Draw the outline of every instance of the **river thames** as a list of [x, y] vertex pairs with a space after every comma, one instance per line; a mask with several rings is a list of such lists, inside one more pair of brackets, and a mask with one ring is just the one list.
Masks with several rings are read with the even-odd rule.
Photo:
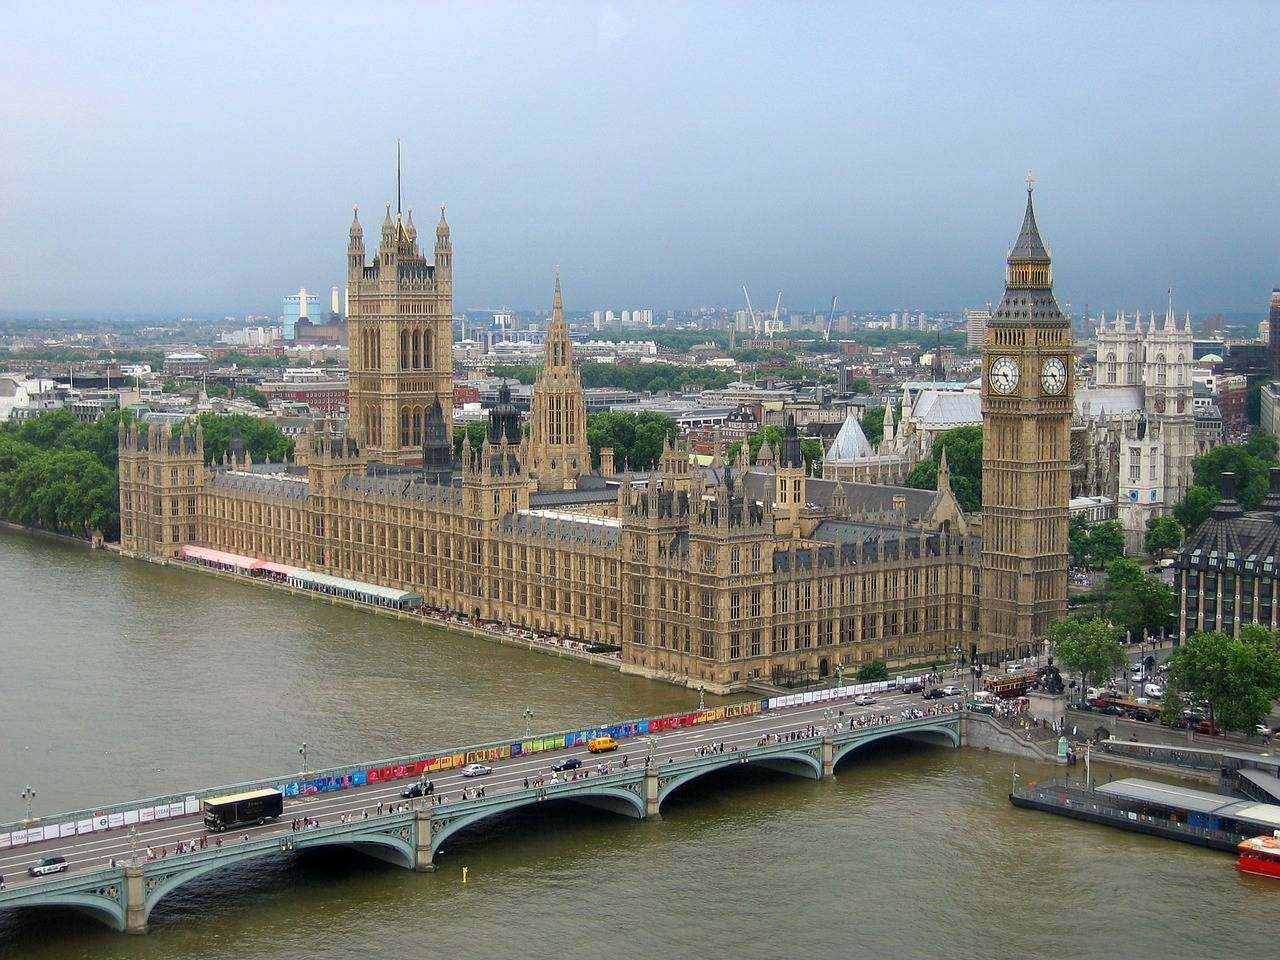
[[[155, 908], [146, 937], [128, 937], [68, 911], [0, 912], [0, 957], [207, 960], [300, 957], [598, 958], [612, 953], [659, 958], [1139, 958], [1206, 960], [1274, 954], [1280, 883], [1236, 874], [1229, 855], [1011, 808], [1006, 798], [1014, 769], [1026, 780], [1058, 772], [1005, 756], [893, 742], [851, 757], [828, 784], [748, 770], [705, 779], [671, 799], [659, 821], [635, 821], [571, 806], [509, 817], [450, 845], [433, 874], [415, 874], [349, 852], [317, 851], [233, 867], [182, 887]], [[22, 786], [35, 788], [37, 814], [297, 770], [304, 740], [312, 768], [516, 735], [531, 708], [536, 729], [552, 730], [696, 707], [697, 693], [528, 651], [0, 529], [0, 820], [23, 816]]]

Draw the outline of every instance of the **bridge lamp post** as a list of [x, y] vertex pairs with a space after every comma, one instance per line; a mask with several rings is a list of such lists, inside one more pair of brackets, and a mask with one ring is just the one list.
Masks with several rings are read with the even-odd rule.
[[307, 769], [307, 764], [308, 744], [304, 741], [298, 749], [302, 762], [301, 774], [305, 776]]
[[139, 844], [140, 836], [136, 826], [132, 826], [128, 832], [128, 837], [130, 842], [131, 852], [131, 860], [136, 865], [139, 861]]
[[26, 819], [29, 821], [33, 819], [32, 805], [37, 793], [34, 790], [28, 783], [24, 788], [20, 795], [27, 807], [27, 815]]
[[842, 662], [837, 661], [834, 668], [835, 680], [836, 687], [838, 688], [842, 686]]
[[534, 716], [534, 713], [531, 708], [526, 708], [523, 712], [523, 717], [525, 721], [525, 738], [528, 739], [531, 737], [531, 722]]
[[648, 756], [651, 765], [656, 762], [656, 751], [658, 742], [656, 737], [651, 735], [647, 738]]

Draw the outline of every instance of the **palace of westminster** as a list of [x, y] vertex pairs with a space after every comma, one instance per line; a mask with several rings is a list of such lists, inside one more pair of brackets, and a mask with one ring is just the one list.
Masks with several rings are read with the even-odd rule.
[[936, 491], [807, 476], [794, 424], [776, 451], [765, 444], [755, 464], [716, 457], [709, 467], [694, 467], [684, 443], [668, 443], [654, 471], [618, 472], [608, 447], [591, 463], [582, 390], [563, 313], [559, 277], [527, 439], [508, 394], [491, 410], [485, 442], [455, 460], [452, 439], [452, 243], [442, 209], [431, 260], [422, 255], [413, 219], [386, 214], [375, 258], [367, 260], [358, 216], [351, 223], [348, 245], [350, 416], [344, 435], [321, 429], [300, 439], [290, 463], [255, 463], [236, 446], [220, 465], [205, 466], [200, 427], [122, 426], [119, 463], [122, 551], [167, 560], [191, 544], [421, 594], [426, 606], [483, 621], [618, 646], [624, 671], [727, 693], [752, 681], [829, 675], [875, 658], [902, 665], [1032, 653], [1066, 607], [1067, 529], [1074, 380], [1069, 323], [1054, 300], [1050, 257], [1040, 238], [1029, 187], [1023, 225], [1007, 261], [1005, 295], [989, 324], [983, 355], [983, 499], [981, 517], [965, 515], [952, 495], [944, 458]]

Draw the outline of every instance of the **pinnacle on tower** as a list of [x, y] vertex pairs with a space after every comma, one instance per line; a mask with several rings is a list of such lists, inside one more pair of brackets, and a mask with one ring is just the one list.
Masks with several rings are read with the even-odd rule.
[[1035, 182], [1029, 176], [1027, 190], [1027, 199], [1023, 222], [1019, 236], [1008, 258], [1010, 263], [1017, 261], [1031, 261], [1048, 263], [1050, 259], [1039, 233], [1035, 218], [1032, 196]]

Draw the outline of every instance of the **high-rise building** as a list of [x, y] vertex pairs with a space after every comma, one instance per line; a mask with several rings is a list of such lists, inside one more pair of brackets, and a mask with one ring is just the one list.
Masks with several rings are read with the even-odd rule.
[[331, 304], [330, 309], [331, 317], [335, 319], [341, 314], [339, 295], [339, 290], [337, 286], [331, 287]]
[[967, 342], [968, 347], [972, 349], [981, 349], [985, 343], [988, 323], [991, 317], [990, 308], [986, 309], [973, 309], [965, 311], [966, 322]]
[[1052, 622], [1066, 614], [1067, 531], [1070, 490], [1070, 435], [1073, 406], [1073, 356], [1069, 321], [1062, 313], [1053, 294], [1051, 261], [1037, 228], [1029, 182], [1023, 224], [1017, 241], [1007, 259], [1005, 296], [989, 322], [983, 354], [983, 485], [982, 626], [979, 649], [1011, 650], [1022, 657], [1038, 650]]
[[434, 403], [439, 403], [445, 425], [452, 427], [452, 252], [450, 234], [443, 207], [437, 226], [434, 258], [429, 262], [420, 252], [411, 209], [405, 221], [398, 212], [393, 221], [388, 204], [376, 258], [366, 263], [362, 228], [356, 214], [350, 227], [348, 248], [350, 421], [362, 452], [371, 459], [389, 463], [420, 463], [426, 422]]
[[539, 490], [561, 490], [575, 487], [579, 477], [591, 470], [591, 461], [586, 435], [586, 407], [580, 376], [573, 361], [570, 337], [564, 316], [560, 279], [557, 271], [554, 291], [552, 316], [548, 328], [544, 351], [544, 363], [534, 384], [530, 434], [528, 474], [537, 479]]
[[1269, 331], [1269, 342], [1271, 366], [1271, 376], [1273, 381], [1280, 381], [1280, 286], [1273, 289], [1270, 299], [1268, 321]]

